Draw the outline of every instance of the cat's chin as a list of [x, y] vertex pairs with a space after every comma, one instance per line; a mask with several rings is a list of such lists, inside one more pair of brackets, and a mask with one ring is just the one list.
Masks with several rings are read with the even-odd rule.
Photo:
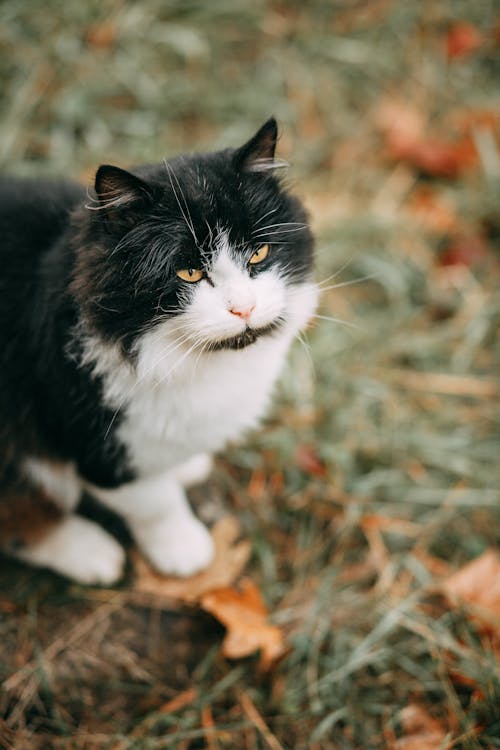
[[280, 317], [268, 325], [258, 328], [247, 327], [243, 332], [237, 335], [210, 342], [207, 351], [234, 350], [240, 350], [254, 343], [263, 336], [271, 334], [281, 328], [285, 322], [284, 318]]

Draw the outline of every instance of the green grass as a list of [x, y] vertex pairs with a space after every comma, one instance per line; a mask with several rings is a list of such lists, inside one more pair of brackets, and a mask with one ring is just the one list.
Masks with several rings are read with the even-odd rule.
[[[4, 0], [0, 7], [0, 108], [0, 158], [5, 172], [66, 174], [87, 179], [100, 161], [134, 164], [191, 149], [239, 144], [272, 112], [283, 126], [280, 153], [292, 162], [289, 179], [311, 208], [318, 239], [317, 279], [328, 285], [357, 282], [323, 292], [320, 315], [346, 321], [318, 319], [293, 350], [268, 420], [260, 431], [225, 453], [207, 490], [195, 492], [238, 517], [254, 548], [249, 573], [261, 588], [275, 622], [286, 630], [291, 652], [268, 674], [259, 673], [257, 657], [234, 663], [220, 656], [221, 627], [200, 611], [164, 612], [102, 598], [95, 592], [6, 560], [0, 566], [0, 713], [0, 744], [10, 748], [141, 750], [156, 748], [269, 748], [352, 750], [390, 747], [402, 733], [400, 710], [417, 702], [443, 723], [458, 749], [500, 748], [500, 676], [498, 634], [488, 635], [439, 595], [429, 556], [455, 570], [488, 548], [500, 548], [500, 438], [498, 400], [476, 390], [483, 382], [498, 384], [500, 300], [498, 291], [499, 177], [484, 160], [458, 180], [433, 179], [387, 158], [374, 114], [383, 97], [414, 103], [440, 138], [453, 138], [456, 119], [468, 111], [499, 110], [498, 55], [493, 33], [493, 5], [487, 2], [261, 3], [227, 2], [44, 2]], [[459, 218], [453, 232], [431, 229], [408, 210], [412, 198], [423, 186], [446, 199]], [[471, 58], [448, 62], [444, 53], [445, 30], [455, 18], [475, 23], [487, 40]], [[436, 262], [444, 248], [455, 242], [453, 234], [482, 238], [487, 250], [476, 264], [447, 268]], [[327, 473], [305, 471], [296, 455], [305, 448], [323, 460]], [[194, 687], [182, 706], [169, 714], [161, 710], [175, 695]], [[256, 471], [261, 479], [259, 493], [248, 489]], [[254, 705], [268, 729], [264, 731], [249, 706]], [[452, 377], [427, 383], [425, 373]], [[393, 524], [377, 532], [379, 519]]]

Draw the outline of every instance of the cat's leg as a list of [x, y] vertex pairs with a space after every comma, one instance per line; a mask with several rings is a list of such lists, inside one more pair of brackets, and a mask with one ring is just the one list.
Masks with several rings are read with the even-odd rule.
[[201, 453], [194, 456], [185, 462], [171, 470], [171, 474], [183, 487], [187, 488], [203, 482], [207, 480], [213, 468], [213, 459], [209, 454]]
[[2, 492], [0, 511], [1, 526], [0, 545], [9, 554], [31, 564], [48, 568], [84, 584], [111, 584], [121, 576], [125, 560], [125, 553], [116, 540], [96, 524], [71, 512], [78, 502], [81, 490], [79, 479], [71, 465], [30, 459], [23, 465], [21, 478]]
[[115, 489], [104, 489], [89, 485], [89, 491], [102, 502], [119, 514], [126, 520], [136, 541], [148, 559], [160, 572], [188, 576], [193, 574], [206, 567], [213, 558], [214, 550], [212, 538], [208, 530], [194, 515], [187, 500], [184, 490], [173, 471], [161, 475], [134, 481]]
[[106, 531], [96, 524], [75, 514], [67, 514], [36, 543], [20, 547], [12, 553], [21, 560], [37, 566], [45, 567], [83, 584], [109, 585], [117, 581], [122, 575], [125, 559], [124, 549]]

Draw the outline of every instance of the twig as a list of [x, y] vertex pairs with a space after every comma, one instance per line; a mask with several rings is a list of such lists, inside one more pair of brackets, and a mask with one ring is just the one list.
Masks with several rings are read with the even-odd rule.
[[498, 383], [492, 380], [484, 380], [479, 378], [445, 373], [437, 373], [397, 370], [391, 370], [391, 376], [399, 386], [414, 390], [438, 393], [443, 395], [466, 396], [478, 398], [492, 398], [498, 396], [500, 389]]
[[269, 728], [250, 697], [247, 693], [241, 692], [239, 697], [240, 699], [240, 703], [245, 714], [259, 732], [271, 750], [285, 750], [283, 746]]

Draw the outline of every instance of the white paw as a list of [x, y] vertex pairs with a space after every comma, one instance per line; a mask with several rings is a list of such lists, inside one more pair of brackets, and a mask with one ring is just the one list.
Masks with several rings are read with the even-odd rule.
[[96, 524], [76, 515], [70, 515], [38, 543], [16, 553], [24, 561], [40, 566], [47, 567], [80, 583], [108, 585], [119, 579], [122, 573], [125, 560], [124, 550], [113, 537]]
[[197, 519], [190, 515], [179, 518], [167, 517], [136, 526], [133, 529], [136, 539], [142, 550], [156, 569], [162, 573], [171, 574], [187, 577], [207, 567], [213, 559], [214, 553], [214, 547], [212, 538], [207, 528]]
[[197, 454], [187, 461], [176, 467], [172, 472], [175, 478], [182, 486], [187, 487], [200, 483], [208, 479], [213, 467], [213, 461], [210, 455], [206, 454]]

